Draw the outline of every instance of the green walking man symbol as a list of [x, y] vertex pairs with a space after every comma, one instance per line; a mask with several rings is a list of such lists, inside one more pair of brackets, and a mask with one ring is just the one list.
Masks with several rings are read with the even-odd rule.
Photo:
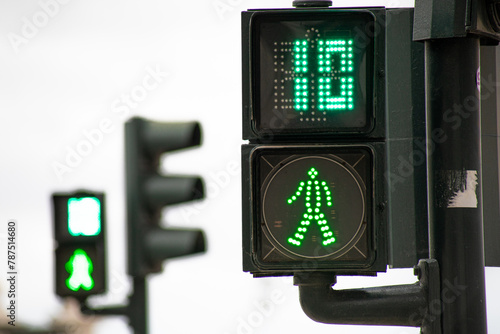
[[332, 207], [332, 194], [326, 181], [321, 181], [317, 180], [318, 171], [313, 167], [308, 170], [309, 180], [300, 182], [294, 195], [287, 199], [287, 203], [290, 205], [294, 203], [299, 197], [305, 194], [305, 211], [302, 216], [302, 219], [294, 235], [288, 238], [288, 243], [295, 246], [299, 247], [304, 239], [309, 227], [312, 222], [316, 222], [322, 233], [322, 242], [323, 246], [328, 246], [336, 241], [325, 217], [325, 215], [322, 210], [322, 206]]
[[92, 261], [88, 255], [84, 250], [80, 249], [76, 249], [73, 254], [69, 260], [65, 265], [66, 269], [70, 275], [66, 282], [68, 288], [73, 291], [77, 291], [81, 288], [85, 290], [91, 290], [94, 286], [94, 281], [91, 275], [93, 270], [93, 266]]

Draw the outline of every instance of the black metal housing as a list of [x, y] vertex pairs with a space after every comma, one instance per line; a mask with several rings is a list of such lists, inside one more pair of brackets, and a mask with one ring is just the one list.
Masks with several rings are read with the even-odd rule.
[[183, 230], [179, 239], [179, 229], [170, 230], [160, 228], [161, 211], [164, 206], [200, 199], [204, 197], [204, 188], [201, 178], [194, 176], [163, 176], [158, 173], [159, 161], [161, 154], [168, 152], [200, 145], [201, 141], [201, 128], [198, 122], [172, 123], [163, 123], [150, 121], [140, 118], [133, 118], [125, 124], [125, 152], [127, 201], [128, 251], [128, 271], [131, 276], [144, 276], [150, 273], [161, 271], [164, 259], [197, 253], [205, 251], [205, 240], [203, 231], [198, 229]]
[[[342, 9], [315, 9], [269, 10], [255, 10], [242, 12], [242, 66], [243, 108], [243, 139], [263, 143], [269, 143], [277, 141], [322, 142], [329, 142], [341, 140], [346, 138], [355, 139], [363, 138], [371, 140], [382, 140], [385, 136], [385, 87], [384, 83], [385, 69], [385, 40], [384, 27], [386, 19], [386, 12], [384, 8]], [[274, 17], [281, 17], [285, 18], [290, 16], [310, 18], [333, 15], [356, 15], [357, 13], [363, 15], [369, 15], [373, 16], [373, 21], [364, 27], [365, 31], [356, 31], [356, 38], [373, 38], [373, 59], [368, 59], [370, 71], [374, 78], [369, 80], [369, 91], [373, 93], [367, 96], [370, 109], [370, 126], [366, 129], [360, 129], [356, 131], [333, 131], [329, 130], [312, 132], [308, 131], [283, 131], [279, 129], [260, 131], [257, 126], [257, 107], [255, 102], [259, 85], [255, 67], [258, 62], [255, 54], [257, 39], [255, 35], [257, 22], [263, 18]]]
[[[356, 274], [373, 275], [377, 272], [386, 270], [387, 259], [386, 238], [387, 233], [386, 229], [387, 213], [385, 209], [385, 190], [384, 181], [374, 176], [385, 169], [385, 146], [381, 143], [362, 144], [324, 145], [243, 145], [242, 152], [243, 181], [242, 185], [243, 203], [243, 269], [252, 273], [257, 276], [272, 276], [289, 275], [300, 272], [333, 271], [338, 274]], [[261, 253], [261, 248], [266, 239], [262, 230], [262, 210], [260, 202], [261, 177], [258, 165], [258, 156], [267, 152], [279, 152], [284, 155], [292, 155], [301, 152], [306, 152], [311, 155], [328, 153], [334, 155], [349, 152], [354, 152], [361, 149], [371, 152], [370, 177], [366, 185], [367, 191], [366, 236], [368, 244], [368, 257], [358, 260], [349, 260], [349, 256], [332, 259], [316, 259], [290, 260], [285, 257], [278, 263], [264, 262]]]
[[417, 0], [415, 4], [416, 15], [419, 19], [415, 21], [414, 39], [421, 41], [431, 39], [452, 38], [459, 37], [474, 36], [481, 39], [483, 44], [497, 45], [500, 40], [500, 7], [497, 0], [466, 0], [462, 1], [450, 0]]
[[[90, 296], [105, 293], [107, 289], [106, 229], [106, 216], [105, 193], [93, 192], [85, 190], [79, 190], [72, 193], [54, 193], [52, 196], [52, 204], [54, 224], [54, 237], [57, 244], [55, 251], [55, 290], [56, 294], [62, 297], [73, 297], [83, 301]], [[92, 236], [74, 236], [69, 233], [68, 228], [68, 200], [71, 198], [82, 198], [84, 197], [94, 197], [98, 199], [100, 203], [100, 220], [101, 228], [99, 234]], [[81, 249], [85, 251], [93, 261], [93, 265], [92, 276], [94, 280], [94, 287], [90, 290], [81, 289], [77, 291], [73, 291], [67, 288], [65, 280], [69, 277], [65, 266], [71, 256], [76, 249]]]
[[389, 24], [386, 30], [386, 93], [387, 169], [384, 173], [387, 184], [389, 246], [389, 263], [394, 268], [409, 268], [416, 264], [419, 259], [428, 258], [428, 253], [427, 174], [427, 146], [425, 126], [425, 92], [424, 69], [424, 44], [412, 41], [413, 25], [413, 9], [387, 9], [387, 15]]
[[[424, 49], [421, 43], [412, 42], [413, 24], [413, 9], [394, 9], [374, 8], [352, 9], [330, 9], [248, 11], [242, 13], [243, 65], [243, 138], [249, 140], [250, 144], [242, 147], [242, 160], [244, 269], [258, 275], [266, 275], [256, 267], [252, 245], [258, 237], [254, 229], [259, 223], [259, 217], [251, 216], [255, 209], [255, 185], [250, 186], [255, 171], [251, 163], [251, 152], [259, 149], [258, 144], [289, 145], [310, 145], [312, 150], [317, 145], [366, 145], [376, 147], [378, 165], [374, 172], [374, 184], [376, 197], [372, 198], [373, 212], [385, 211], [377, 219], [374, 230], [377, 234], [373, 239], [377, 244], [377, 261], [384, 259], [386, 265], [394, 267], [413, 267], [419, 259], [428, 257], [427, 200], [426, 170], [425, 105], [424, 76]], [[372, 29], [374, 38], [373, 99], [374, 112], [373, 125], [370, 131], [354, 133], [331, 131], [327, 133], [274, 132], [260, 133], [255, 129], [254, 94], [258, 84], [252, 74], [256, 70], [251, 66], [254, 62], [252, 35], [252, 24], [259, 16], [272, 15], [286, 15], [291, 12], [300, 12], [309, 17], [315, 13], [323, 14], [328, 12], [353, 13], [357, 11], [373, 13], [376, 25]], [[384, 270], [378, 262], [375, 270], [365, 270], [365, 274]], [[334, 270], [340, 270], [338, 265]]]

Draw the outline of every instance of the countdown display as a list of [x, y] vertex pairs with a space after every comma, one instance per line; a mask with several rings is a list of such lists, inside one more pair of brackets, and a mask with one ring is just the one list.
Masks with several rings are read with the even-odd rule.
[[334, 261], [347, 261], [366, 263], [371, 258], [369, 242], [368, 224], [371, 181], [370, 173], [372, 161], [370, 151], [363, 148], [355, 149], [297, 149], [289, 150], [266, 148], [259, 153], [258, 162], [260, 178], [260, 214], [262, 223], [259, 227], [261, 236], [260, 253], [260, 262], [300, 263], [307, 259], [324, 259]]
[[252, 26], [254, 75], [254, 113], [256, 131], [296, 132], [323, 132], [328, 131], [360, 133], [370, 131], [373, 125], [373, 36], [366, 32], [375, 19], [370, 13], [356, 13], [342, 12], [317, 14], [310, 16], [302, 12], [294, 13], [256, 16]]

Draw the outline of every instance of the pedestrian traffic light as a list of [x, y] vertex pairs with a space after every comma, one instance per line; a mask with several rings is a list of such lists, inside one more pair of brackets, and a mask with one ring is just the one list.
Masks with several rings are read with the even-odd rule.
[[245, 270], [260, 272], [286, 273], [316, 270], [342, 270], [351, 272], [372, 269], [377, 261], [377, 251], [381, 251], [382, 246], [375, 247], [374, 230], [382, 214], [374, 209], [375, 195], [381, 196], [374, 185], [379, 184], [373, 175], [375, 168], [381, 168], [383, 163], [375, 160], [383, 156], [383, 145], [374, 143], [370, 145], [289, 145], [278, 146], [266, 145], [244, 145], [243, 150], [244, 167], [250, 168], [244, 171], [244, 181], [251, 183], [243, 186], [245, 192], [243, 200], [248, 211], [244, 211], [244, 222], [245, 258]]
[[55, 193], [52, 197], [53, 205], [54, 227], [55, 239], [57, 243], [55, 265], [55, 274], [56, 294], [63, 297], [74, 297], [82, 300], [91, 295], [104, 293], [106, 289], [105, 229], [105, 202], [103, 193], [93, 193], [85, 191], [78, 191], [74, 193]]
[[410, 267], [427, 256], [426, 153], [423, 69], [423, 47], [412, 41], [413, 10], [376, 8], [325, 8], [323, 1], [303, 1], [309, 8], [254, 10], [242, 12], [243, 139], [248, 141], [242, 148], [243, 242], [243, 268], [257, 276], [288, 275], [305, 272], [326, 271], [342, 274], [370, 275], [386, 270], [387, 266]]
[[376, 204], [383, 199], [385, 187], [375, 175], [383, 171], [385, 157], [384, 94], [384, 80], [373, 74], [384, 69], [384, 35], [377, 32], [367, 33], [369, 26], [377, 30], [385, 18], [385, 9], [359, 10], [335, 10], [323, 9], [249, 11], [243, 13], [243, 138], [251, 141], [242, 147], [243, 169], [243, 211], [244, 270], [263, 276], [322, 270], [350, 273], [370, 273], [384, 271], [387, 263], [384, 245], [376, 243], [385, 239], [384, 214], [376, 209]]
[[201, 141], [201, 128], [198, 122], [172, 123], [165, 123], [155, 122], [136, 117], [127, 122], [125, 128], [126, 143], [125, 148], [128, 238], [128, 269], [130, 276], [143, 276], [161, 271], [163, 260], [176, 257], [205, 252], [205, 239], [203, 231], [199, 229], [160, 228], [160, 223], [162, 209], [167, 206], [204, 198], [204, 188], [202, 179], [196, 176], [160, 175], [158, 170], [160, 166], [160, 156], [164, 153], [200, 145]]

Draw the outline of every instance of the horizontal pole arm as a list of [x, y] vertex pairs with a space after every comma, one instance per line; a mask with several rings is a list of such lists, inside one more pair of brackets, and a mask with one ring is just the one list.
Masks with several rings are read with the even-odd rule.
[[335, 290], [332, 287], [337, 278], [330, 273], [315, 273], [306, 278], [295, 275], [295, 284], [299, 286], [299, 297], [303, 311], [314, 321], [329, 324], [345, 324], [422, 327], [422, 333], [440, 334], [440, 319], [435, 313], [440, 311], [441, 306], [440, 291], [439, 266], [436, 260], [421, 260], [415, 270], [418, 275], [419, 281], [413, 284], [387, 286], [355, 289]]

